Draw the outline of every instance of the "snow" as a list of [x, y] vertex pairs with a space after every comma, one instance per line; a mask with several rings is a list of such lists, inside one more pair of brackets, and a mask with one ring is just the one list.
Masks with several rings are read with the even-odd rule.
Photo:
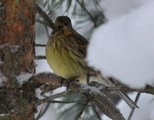
[[32, 77], [34, 75], [32, 73], [22, 72], [17, 76], [16, 77], [16, 78], [20, 84], [21, 85], [26, 81]]
[[[57, 120], [57, 113], [56, 109], [52, 109], [54, 108], [53, 104], [50, 104], [50, 105], [47, 111], [46, 112], [39, 120], [48, 120], [52, 119], [53, 120]], [[37, 107], [38, 112], [40, 112], [41, 109], [44, 108], [46, 103], [42, 104]], [[35, 115], [36, 118], [37, 116], [39, 113], [38, 113]]]
[[7, 79], [6, 76], [2, 75], [4, 74], [0, 72], [0, 87], [3, 86], [3, 83], [6, 82]]
[[137, 4], [136, 6], [135, 0], [115, 0], [117, 1], [111, 0], [102, 0], [101, 5], [104, 10], [106, 18], [109, 19], [113, 19], [123, 15], [129, 12], [133, 9], [136, 8]]
[[95, 67], [100, 70], [105, 75], [114, 77], [118, 79], [125, 84], [129, 85], [131, 87], [139, 88], [143, 87], [147, 84], [154, 85], [154, 57], [153, 53], [154, 49], [154, 33], [153, 35], [154, 27], [154, 23], [153, 25], [154, 17], [154, 1], [152, 1], [142, 5], [129, 13], [116, 18], [116, 19], [111, 20], [106, 24], [101, 26], [97, 29], [95, 31], [92, 36], [88, 50], [88, 54], [87, 59], [90, 65]]
[[[152, 115], [153, 117], [154, 109], [153, 111], [154, 103], [154, 96], [152, 95], [142, 93], [138, 102], [139, 109], [136, 109], [133, 115], [132, 120], [153, 120]], [[121, 108], [121, 111], [123, 115], [127, 118], [130, 112], [129, 109], [125, 109], [127, 108], [124, 102], [121, 102], [118, 107]], [[134, 97], [133, 93], [131, 96], [132, 97]]]
[[[138, 104], [139, 108], [135, 110], [135, 111], [131, 120], [153, 120], [154, 116], [154, 109], [153, 111], [154, 103], [154, 97], [152, 95], [144, 94], [142, 93], [139, 99]], [[118, 109], [119, 107], [122, 114], [123, 114], [125, 118], [128, 118], [129, 112], [130, 114], [130, 109], [127, 104], [123, 101], [121, 101], [118, 106]], [[134, 94], [130, 94], [131, 99], [132, 98], [135, 98], [136, 94], [137, 93], [132, 93]], [[110, 119], [105, 116], [103, 116], [103, 120], [112, 120]]]
[[42, 60], [35, 60], [35, 63], [37, 67], [36, 68], [36, 73], [47, 72], [52, 71], [49, 66], [46, 60], [46, 59]]
[[102, 0], [101, 3], [102, 9], [103, 7], [104, 13], [105, 15], [108, 20], [113, 19], [114, 19], [121, 16], [126, 14], [130, 12], [138, 7], [151, 1], [154, 1], [152, 0]]

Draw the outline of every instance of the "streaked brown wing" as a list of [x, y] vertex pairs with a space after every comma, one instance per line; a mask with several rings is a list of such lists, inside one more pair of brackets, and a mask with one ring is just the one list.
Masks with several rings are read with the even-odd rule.
[[82, 59], [86, 59], [85, 58], [87, 54], [87, 47], [89, 42], [86, 40], [88, 39], [86, 39], [78, 33], [75, 31], [72, 32], [74, 33], [70, 36], [69, 37], [70, 41], [71, 39], [70, 43], [74, 44], [73, 51], [73, 53], [77, 56]]

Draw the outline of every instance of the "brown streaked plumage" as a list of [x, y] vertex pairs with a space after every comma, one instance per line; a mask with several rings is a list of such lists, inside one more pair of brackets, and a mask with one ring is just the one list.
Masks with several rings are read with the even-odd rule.
[[55, 22], [55, 30], [53, 31], [51, 36], [48, 42], [46, 50], [46, 57], [49, 64], [52, 69], [53, 69], [54, 73], [63, 77], [66, 79], [71, 79], [71, 78], [84, 76], [89, 73], [89, 68], [86, 63], [85, 60], [88, 42], [87, 40], [78, 33], [72, 28], [71, 20], [66, 16], [61, 16], [57, 18]]
[[[66, 79], [77, 78], [83, 82], [87, 82], [86, 81], [87, 74], [92, 73], [90, 72], [97, 74], [93, 69], [88, 66], [85, 60], [85, 59], [87, 52], [88, 41], [82, 36], [78, 33], [72, 28], [71, 20], [66, 16], [58, 16], [56, 20], [54, 26], [55, 24], [55, 29], [54, 29], [50, 38], [47, 44], [46, 51], [46, 55], [47, 61], [50, 66], [54, 72], [56, 74], [65, 78]], [[136, 107], [136, 106], [130, 98], [122, 92], [120, 91], [115, 91], [116, 95], [117, 94], [132, 108]], [[100, 74], [96, 76], [100, 78], [97, 80], [106, 86], [115, 87], [115, 84], [108, 80], [109, 79], [103, 78]]]

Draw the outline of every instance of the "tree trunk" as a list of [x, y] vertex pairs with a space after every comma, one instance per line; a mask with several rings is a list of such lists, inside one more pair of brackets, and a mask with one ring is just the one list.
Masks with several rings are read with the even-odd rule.
[[33, 0], [0, 0], [1, 6], [2, 4], [0, 11], [0, 87], [0, 119], [7, 120], [33, 120], [34, 118], [34, 103], [35, 93], [33, 88], [26, 85], [23, 87], [21, 87], [21, 82], [22, 84], [23, 80], [27, 80], [33, 75], [35, 71], [34, 58], [34, 34], [35, 10]]

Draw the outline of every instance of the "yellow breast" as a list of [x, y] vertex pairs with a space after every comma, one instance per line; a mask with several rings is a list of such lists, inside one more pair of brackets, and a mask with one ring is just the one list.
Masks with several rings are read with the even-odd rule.
[[65, 78], [65, 79], [74, 78], [72, 77], [77, 77], [81, 76], [86, 75], [87, 71], [86, 68], [83, 67], [85, 63], [83, 63], [83, 60], [77, 59], [77, 57], [72, 53], [71, 49], [67, 49], [65, 45], [68, 43], [64, 43], [65, 38], [63, 36], [57, 35], [59, 36], [53, 36], [49, 41], [46, 48], [46, 57], [47, 61], [51, 68], [54, 72], [56, 74]]

